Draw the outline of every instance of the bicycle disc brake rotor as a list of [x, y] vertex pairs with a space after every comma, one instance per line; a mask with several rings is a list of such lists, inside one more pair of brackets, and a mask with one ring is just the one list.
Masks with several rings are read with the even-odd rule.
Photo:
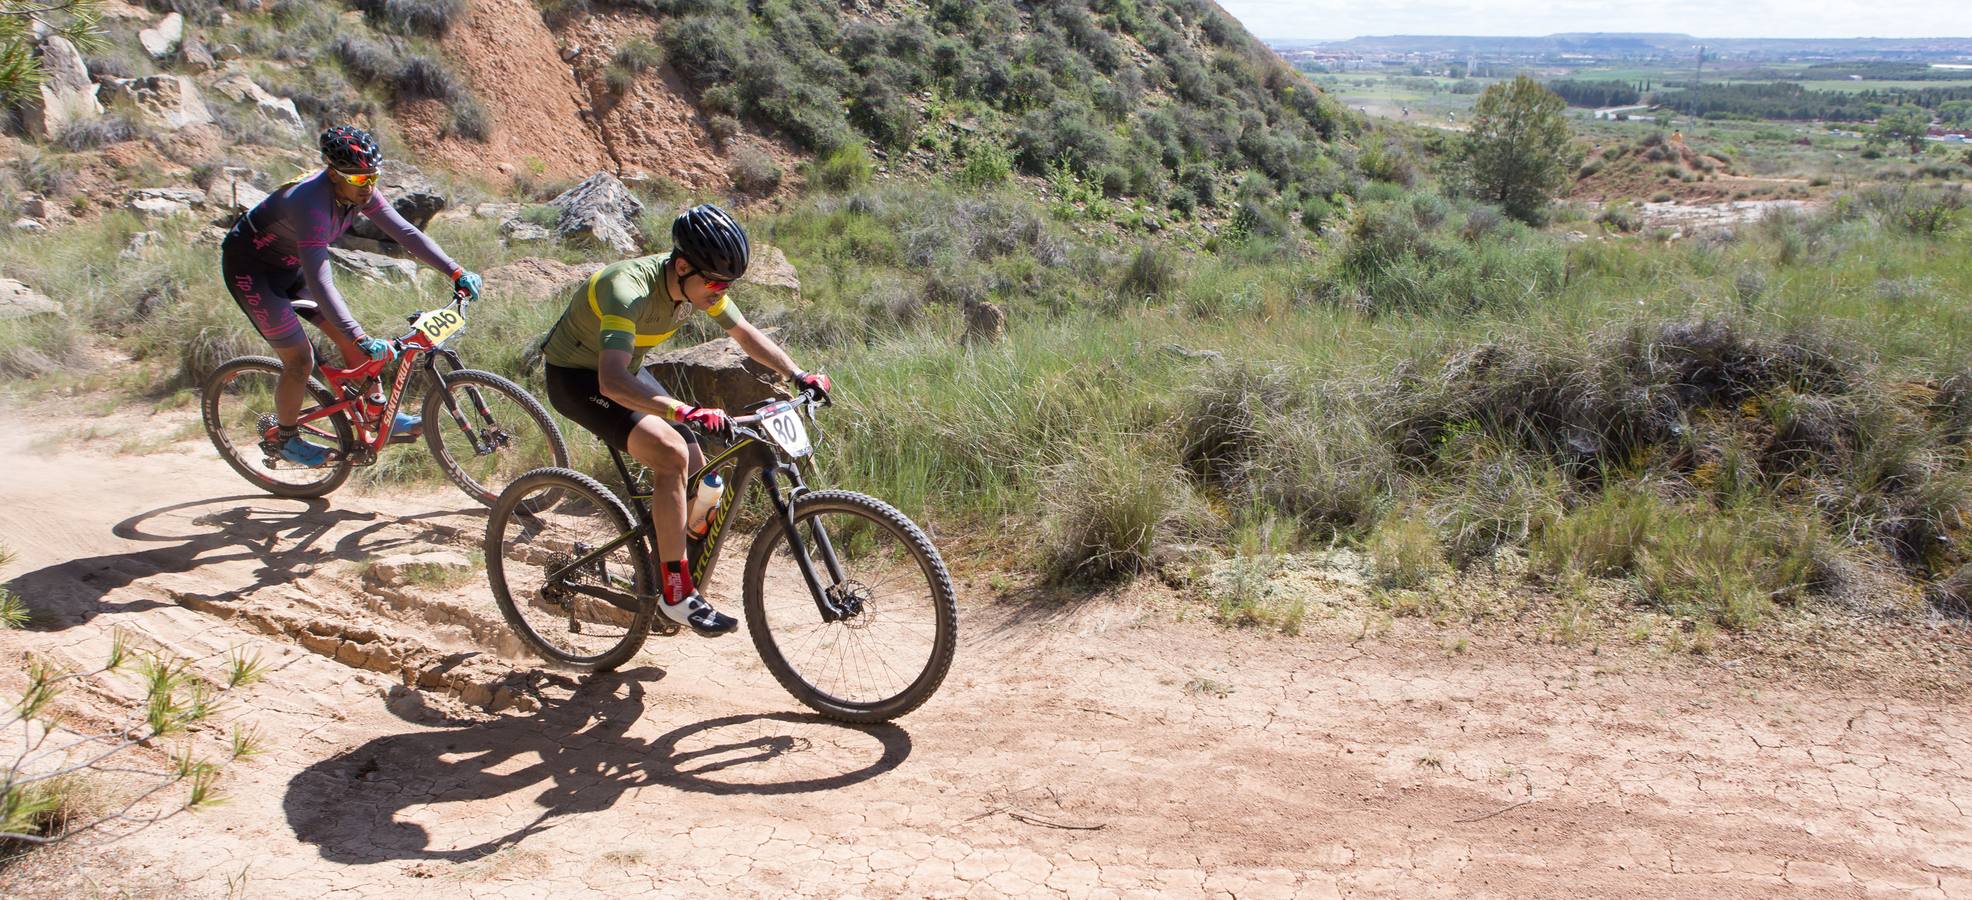
[[871, 610], [872, 590], [858, 580], [850, 579], [828, 589], [829, 598], [841, 612], [841, 622], [849, 627], [858, 628], [869, 626], [871, 620], [864, 616]]

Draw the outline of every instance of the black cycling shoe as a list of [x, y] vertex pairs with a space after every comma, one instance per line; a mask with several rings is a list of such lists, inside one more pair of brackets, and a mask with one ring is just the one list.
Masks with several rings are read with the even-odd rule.
[[659, 601], [659, 610], [668, 619], [690, 628], [699, 635], [709, 637], [720, 636], [731, 633], [738, 628], [738, 620], [715, 610], [695, 590], [678, 602]]

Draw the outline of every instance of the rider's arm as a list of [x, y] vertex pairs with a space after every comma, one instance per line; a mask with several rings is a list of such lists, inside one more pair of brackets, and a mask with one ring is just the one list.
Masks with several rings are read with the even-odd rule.
[[320, 311], [352, 341], [362, 340], [367, 334], [356, 321], [334, 284], [331, 272], [328, 246], [335, 233], [332, 218], [326, 200], [304, 214], [298, 228], [297, 251], [308, 295], [316, 300]]
[[605, 346], [599, 356], [599, 388], [605, 397], [629, 409], [662, 417], [675, 422], [679, 408], [686, 405], [666, 395], [655, 379], [642, 369], [631, 370], [630, 350]]
[[462, 267], [450, 257], [428, 236], [404, 219], [384, 197], [381, 189], [372, 191], [370, 200], [362, 209], [363, 214], [415, 257], [455, 280], [463, 273]]
[[747, 321], [736, 305], [724, 294], [720, 294], [701, 308], [717, 322], [751, 359], [775, 371], [785, 378], [792, 378], [800, 369], [786, 352], [771, 338]]

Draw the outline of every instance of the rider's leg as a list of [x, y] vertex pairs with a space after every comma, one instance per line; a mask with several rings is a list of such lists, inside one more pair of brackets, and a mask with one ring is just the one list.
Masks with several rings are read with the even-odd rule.
[[670, 424], [655, 416], [644, 416], [627, 436], [630, 454], [650, 469], [652, 477], [651, 515], [661, 559], [665, 561], [682, 560], [685, 554], [685, 479], [688, 474], [691, 454], [688, 443]]
[[639, 418], [627, 437], [628, 451], [651, 471], [651, 518], [661, 563], [661, 610], [668, 618], [690, 626], [701, 635], [727, 634], [737, 628], [737, 620], [715, 611], [698, 592], [686, 563], [685, 517], [686, 513], [685, 487], [697, 442], [687, 442], [679, 429], [659, 417], [647, 415]]
[[275, 404], [278, 423], [284, 430], [296, 427], [302, 403], [306, 395], [307, 384], [315, 364], [313, 349], [309, 342], [304, 339], [284, 345], [278, 344], [273, 346], [282, 364], [282, 370], [275, 389]]

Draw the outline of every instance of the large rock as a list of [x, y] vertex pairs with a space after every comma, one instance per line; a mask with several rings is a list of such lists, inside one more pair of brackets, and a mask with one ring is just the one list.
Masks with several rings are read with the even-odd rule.
[[145, 124], [157, 129], [174, 131], [196, 124], [212, 124], [214, 119], [191, 79], [182, 76], [159, 75], [133, 79], [110, 79], [103, 85], [104, 95], [112, 105], [130, 112]]
[[155, 26], [141, 30], [138, 36], [139, 41], [146, 53], [156, 60], [163, 61], [171, 57], [178, 49], [184, 39], [184, 20], [181, 14], [174, 12], [167, 15]]
[[201, 73], [209, 72], [216, 68], [218, 64], [212, 52], [203, 42], [196, 38], [185, 40], [180, 50], [180, 58], [189, 69]]
[[237, 102], [253, 104], [255, 120], [276, 132], [294, 138], [303, 137], [306, 127], [293, 100], [272, 95], [243, 73], [233, 73], [214, 83], [212, 89]]
[[550, 259], [529, 257], [516, 260], [510, 263], [487, 270], [483, 274], [485, 294], [490, 297], [533, 301], [555, 296], [583, 281], [604, 265], [600, 262], [573, 265]]
[[225, 211], [242, 211], [251, 209], [267, 198], [270, 193], [254, 185], [252, 172], [228, 166], [207, 190], [207, 202]]
[[[448, 201], [437, 184], [412, 165], [387, 161], [383, 168], [383, 176], [379, 186], [392, 201], [393, 208], [415, 227], [423, 230], [436, 215], [448, 206]], [[367, 251], [402, 256], [407, 254], [398, 244], [366, 218], [359, 217], [339, 245]]]
[[332, 247], [329, 250], [331, 260], [337, 267], [363, 278], [386, 283], [408, 283], [414, 280], [419, 266], [411, 261], [369, 252]]
[[129, 191], [126, 206], [145, 219], [156, 219], [188, 214], [194, 207], [204, 204], [207, 198], [204, 191], [194, 188], [146, 188]]
[[799, 302], [801, 288], [797, 272], [779, 249], [765, 245], [754, 246], [746, 276], [732, 288], [740, 300], [749, 302], [761, 298], [771, 298], [788, 306]]
[[[688, 348], [653, 356], [647, 366], [658, 380], [679, 398], [696, 405], [723, 408], [736, 415], [760, 401], [789, 396], [776, 372], [751, 359], [731, 338], [721, 338]], [[779, 330], [764, 329], [771, 336]]]
[[565, 241], [598, 245], [623, 256], [634, 256], [640, 253], [640, 238], [634, 221], [644, 206], [623, 183], [608, 173], [600, 171], [549, 202], [560, 211], [555, 231]]
[[98, 95], [99, 86], [92, 81], [79, 50], [69, 41], [59, 36], [50, 36], [41, 44], [41, 58], [45, 79], [30, 96], [23, 111], [26, 128], [31, 134], [44, 140], [59, 135], [61, 131], [73, 124], [93, 120], [105, 112]]
[[58, 314], [62, 312], [62, 305], [33, 290], [23, 283], [7, 279], [0, 279], [0, 320], [23, 318], [43, 314]]
[[510, 242], [545, 242], [554, 239], [554, 233], [545, 227], [517, 218], [504, 221], [500, 227], [501, 234]]

